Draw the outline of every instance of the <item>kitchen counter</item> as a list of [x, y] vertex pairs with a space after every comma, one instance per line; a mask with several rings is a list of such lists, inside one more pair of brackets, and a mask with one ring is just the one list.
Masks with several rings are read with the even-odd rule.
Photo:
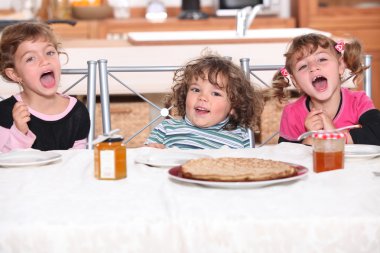
[[[86, 20], [77, 20], [77, 24], [73, 27], [65, 24], [55, 24], [51, 26], [54, 30], [61, 38], [68, 39], [122, 39], [126, 33], [133, 32], [173, 31], [210, 30], [232, 30], [236, 28], [236, 22], [235, 18], [218, 18], [212, 17], [202, 20], [180, 20], [175, 17], [170, 17], [163, 22], [155, 23], [150, 22], [142, 17], [133, 17], [135, 18], [123, 19]], [[295, 19], [291, 18], [261, 17], [257, 17], [250, 28], [251, 29], [268, 28], [295, 28]]]

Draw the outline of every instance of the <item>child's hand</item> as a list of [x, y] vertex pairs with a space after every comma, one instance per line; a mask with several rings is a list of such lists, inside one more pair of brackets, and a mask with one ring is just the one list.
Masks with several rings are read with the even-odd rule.
[[149, 143], [151, 144], [146, 144], [147, 147], [151, 147], [155, 148], [164, 149], [166, 148], [164, 144], [156, 143]]
[[29, 122], [31, 118], [30, 119], [30, 114], [28, 110], [27, 105], [23, 102], [17, 102], [14, 106], [12, 112], [12, 116], [15, 124], [18, 130], [24, 134], [28, 134], [26, 133], [30, 130], [29, 129], [27, 122]]
[[323, 112], [323, 113], [320, 114], [320, 116], [323, 122], [323, 129], [326, 130], [334, 130], [335, 128], [335, 127], [332, 120], [327, 114]]
[[310, 113], [307, 116], [305, 120], [305, 127], [307, 131], [318, 130], [322, 130], [324, 127], [324, 123], [321, 115], [323, 114], [323, 111], [319, 109], [312, 109]]

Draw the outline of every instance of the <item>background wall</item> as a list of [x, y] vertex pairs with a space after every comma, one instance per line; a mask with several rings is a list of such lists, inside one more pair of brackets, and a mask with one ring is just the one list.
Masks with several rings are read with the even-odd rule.
[[11, 0], [4, 0], [0, 1], [0, 9], [10, 9], [11, 4]]

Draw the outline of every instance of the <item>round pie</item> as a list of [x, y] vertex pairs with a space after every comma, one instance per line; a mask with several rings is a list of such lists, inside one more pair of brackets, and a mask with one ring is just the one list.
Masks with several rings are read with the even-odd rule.
[[221, 158], [203, 158], [190, 160], [181, 166], [181, 173], [183, 177], [192, 179], [214, 181], [236, 182], [249, 181], [259, 181], [285, 178], [297, 175], [297, 168], [285, 162], [262, 159], [254, 158], [240, 158], [225, 157]]

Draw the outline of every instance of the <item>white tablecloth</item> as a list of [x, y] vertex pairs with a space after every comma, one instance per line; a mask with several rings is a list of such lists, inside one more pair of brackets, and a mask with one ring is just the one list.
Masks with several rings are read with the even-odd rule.
[[202, 253], [219, 252], [346, 252], [380, 252], [380, 177], [375, 177], [372, 171], [380, 169], [380, 158], [368, 160], [346, 160], [345, 169], [315, 174], [312, 170], [312, 160], [310, 147], [297, 144], [284, 143], [255, 149], [235, 150], [205, 150], [195, 151], [217, 157], [224, 156], [235, 156], [267, 158], [300, 164], [310, 169], [308, 176], [298, 181], [258, 188], [242, 189], [220, 189], [176, 182], [168, 178], [167, 169], [150, 167], [133, 163], [136, 155], [155, 151], [150, 148], [128, 149], [128, 178], [116, 181], [102, 181], [94, 178], [92, 151], [84, 150], [59, 151], [63, 156], [59, 163], [36, 167], [10, 168], [0, 168], [0, 252], [51, 253], [69, 252], [73, 253], [96, 252], [193, 252]]

